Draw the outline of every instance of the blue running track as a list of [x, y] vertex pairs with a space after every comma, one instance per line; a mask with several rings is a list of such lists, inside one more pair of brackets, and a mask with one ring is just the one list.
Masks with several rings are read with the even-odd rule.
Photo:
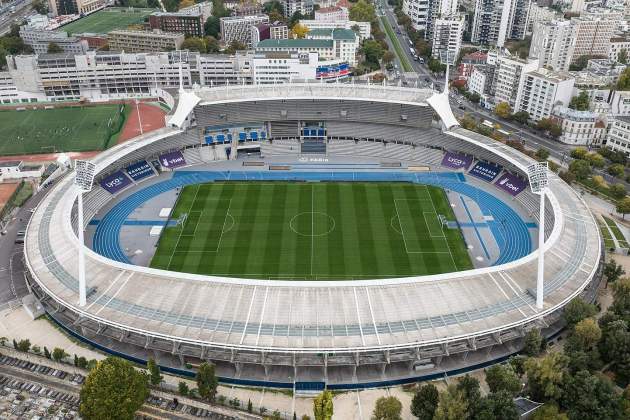
[[528, 226], [516, 212], [506, 204], [491, 194], [467, 183], [462, 173], [363, 172], [323, 172], [277, 171], [263, 172], [243, 171], [214, 172], [210, 171], [179, 171], [174, 173], [172, 178], [146, 187], [121, 200], [98, 222], [93, 240], [94, 251], [115, 261], [132, 264], [125, 254], [120, 244], [120, 231], [133, 211], [147, 201], [164, 192], [187, 185], [214, 181], [271, 180], [330, 181], [391, 181], [410, 182], [433, 185], [457, 192], [474, 200], [480, 208], [484, 215], [491, 215], [494, 220], [486, 222], [499, 246], [500, 255], [494, 265], [506, 263], [520, 258], [530, 253], [532, 248]]

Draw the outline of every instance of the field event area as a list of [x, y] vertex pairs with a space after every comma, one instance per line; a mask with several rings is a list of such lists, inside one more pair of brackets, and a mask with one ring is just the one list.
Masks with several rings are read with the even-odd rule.
[[275, 182], [271, 183], [249, 182], [217, 182], [186, 186], [182, 190], [171, 217], [175, 224], [164, 228], [151, 267], [191, 273], [252, 278], [298, 280], [340, 280], [378, 278], [433, 274], [471, 269], [472, 265], [462, 236], [444, 190], [438, 187], [408, 183], [366, 182]]
[[130, 106], [121, 104], [110, 105], [62, 107], [49, 109], [7, 110], [0, 111], [0, 138], [4, 139], [0, 146], [0, 154], [5, 156], [41, 153], [70, 152], [78, 152], [103, 150], [115, 144], [118, 136], [130, 111]]
[[69, 34], [88, 33], [107, 33], [113, 30], [120, 29], [125, 29], [130, 26], [142, 24], [145, 20], [154, 10], [150, 9], [120, 8], [108, 8], [99, 11], [65, 25], [61, 29]]

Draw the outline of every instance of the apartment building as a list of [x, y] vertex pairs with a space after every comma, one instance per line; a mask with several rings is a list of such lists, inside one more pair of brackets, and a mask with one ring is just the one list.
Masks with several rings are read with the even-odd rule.
[[251, 61], [252, 65], [252, 76], [255, 84], [265, 84], [284, 83], [294, 81], [317, 80], [321, 79], [329, 81], [336, 80], [342, 80], [348, 78], [350, 74], [348, 64], [340, 60], [335, 60], [320, 62], [317, 53], [266, 52], [268, 53], [256, 53]]
[[149, 17], [149, 27], [152, 29], [158, 29], [164, 32], [182, 33], [188, 36], [204, 36], [204, 25], [208, 17], [211, 17], [212, 7], [212, 2], [202, 2], [175, 12], [154, 12]]
[[269, 23], [269, 18], [265, 15], [254, 15], [252, 16], [233, 16], [220, 18], [220, 31], [222, 41], [227, 45], [235, 41], [242, 43], [249, 47], [252, 47], [251, 27], [256, 25]]
[[625, 50], [626, 58], [630, 63], [630, 39], [626, 37], [611, 37], [610, 42], [608, 53], [608, 59], [614, 62], [619, 62], [619, 54]]
[[310, 15], [314, 10], [314, 0], [280, 0], [280, 3], [283, 9], [284, 16], [288, 18], [292, 17], [296, 12], [300, 12], [303, 16]]
[[575, 44], [573, 52], [572, 63], [582, 56], [593, 55], [607, 56], [610, 49], [610, 41], [618, 24], [618, 14], [598, 13], [596, 14], [584, 14], [579, 17], [575, 17], [571, 19], [571, 24], [575, 26]]
[[502, 47], [507, 39], [522, 39], [526, 36], [527, 28], [528, 16], [530, 9], [531, 0], [476, 0], [474, 17], [472, 29], [472, 42], [484, 45], [489, 45]]
[[403, 0], [402, 10], [411, 20], [413, 27], [417, 30], [425, 31], [425, 39], [432, 39], [433, 34], [434, 22], [439, 18], [446, 16], [454, 15], [458, 10], [458, 0]]
[[80, 39], [74, 36], [70, 36], [64, 31], [50, 31], [29, 26], [25, 25], [20, 27], [19, 35], [25, 44], [30, 46], [35, 54], [43, 54], [48, 53], [49, 45], [53, 43], [60, 47], [66, 53], [84, 54], [88, 49], [88, 42]]
[[453, 63], [457, 60], [461, 46], [463, 33], [465, 26], [465, 20], [463, 15], [453, 15], [440, 18], [435, 20], [433, 29], [432, 56], [445, 62]]
[[489, 92], [494, 92], [494, 103], [507, 102], [514, 111], [520, 101], [520, 95], [522, 92], [522, 85], [525, 79], [525, 74], [534, 71], [538, 68], [538, 59], [526, 60], [511, 56], [499, 55], [496, 60], [493, 80]]
[[523, 111], [528, 112], [532, 121], [538, 121], [545, 118], [549, 118], [554, 108], [559, 105], [568, 106], [573, 94], [573, 88], [575, 80], [569, 72], [558, 72], [542, 68], [537, 70], [528, 72], [523, 75], [522, 82], [519, 87], [518, 99], [516, 103], [515, 112]]
[[536, 23], [547, 22], [554, 20], [562, 19], [562, 15], [555, 10], [551, 9], [548, 7], [539, 5], [533, 1], [530, 6], [528, 17], [526, 33], [528, 34], [532, 34], [534, 30], [534, 26]]
[[332, 41], [334, 50], [333, 54], [329, 59], [338, 59], [349, 63], [353, 66], [357, 64], [356, 55], [359, 48], [359, 39], [353, 30], [348, 29], [328, 28], [317, 29], [309, 30], [306, 35], [306, 39], [313, 40]]
[[558, 140], [563, 143], [575, 146], [601, 146], [606, 138], [607, 130], [607, 125], [605, 120], [600, 114], [590, 111], [580, 111], [569, 108], [565, 106], [557, 106], [553, 109], [551, 119], [562, 128], [562, 133]]
[[356, 30], [360, 41], [370, 38], [371, 34], [371, 22], [348, 21], [350, 20], [331, 22], [312, 20], [307, 20], [303, 19], [298, 22], [311, 30], [318, 29], [325, 29], [329, 28], [336, 29], [343, 29]]
[[615, 151], [619, 151], [630, 157], [630, 116], [615, 116], [610, 122], [610, 127], [606, 139], [606, 146]]
[[568, 71], [573, 57], [576, 43], [576, 35], [577, 27], [567, 20], [552, 20], [550, 21], [542, 21], [535, 24], [529, 53], [530, 57], [538, 59], [540, 67], [547, 67], [557, 71]]
[[314, 15], [315, 20], [318, 21], [328, 22], [345, 21], [349, 20], [349, 11], [347, 8], [338, 6], [328, 7], [322, 8], [315, 10]]
[[147, 31], [125, 30], [115, 30], [108, 33], [107, 37], [110, 51], [144, 52], [170, 51], [179, 49], [184, 41], [185, 35], [181, 33], [169, 33], [159, 30]]
[[276, 22], [272, 24], [262, 24], [254, 25], [250, 27], [251, 35], [251, 45], [254, 49], [261, 40], [270, 39], [288, 39], [289, 31], [287, 25], [280, 22]]
[[67, 15], [80, 14], [88, 14], [105, 7], [109, 3], [105, 0], [48, 0], [49, 10], [53, 16]]

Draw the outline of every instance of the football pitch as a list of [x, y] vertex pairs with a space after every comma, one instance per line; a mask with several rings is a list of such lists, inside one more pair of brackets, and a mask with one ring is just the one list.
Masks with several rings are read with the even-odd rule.
[[106, 8], [63, 26], [61, 30], [66, 31], [69, 35], [81, 33], [96, 33], [103, 34], [118, 29], [125, 29], [129, 26], [143, 23], [146, 17], [152, 13], [155, 9], [119, 8]]
[[48, 109], [26, 110], [6, 110], [0, 111], [0, 136], [3, 140], [0, 144], [0, 156], [40, 153], [69, 152], [77, 152], [103, 150], [114, 144], [130, 111], [129, 105], [114, 104], [84, 107], [67, 107]]
[[341, 183], [319, 182], [217, 182], [187, 186], [182, 189], [171, 216], [177, 223], [163, 229], [151, 266], [174, 271], [223, 276], [270, 279], [321, 280], [361, 279], [433, 274], [471, 269], [472, 265], [461, 231], [442, 224], [442, 220], [455, 221], [454, 215], [444, 191], [438, 187], [408, 183], [350, 182]]

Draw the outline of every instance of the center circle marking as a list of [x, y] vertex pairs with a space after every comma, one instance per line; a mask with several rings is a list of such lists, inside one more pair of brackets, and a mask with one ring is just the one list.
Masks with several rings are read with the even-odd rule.
[[[326, 236], [335, 229], [336, 224], [334, 218], [324, 212], [301, 212], [292, 217], [289, 223], [289, 227], [297, 234], [301, 236], [312, 237]], [[304, 227], [300, 228], [300, 222], [304, 224]]]

